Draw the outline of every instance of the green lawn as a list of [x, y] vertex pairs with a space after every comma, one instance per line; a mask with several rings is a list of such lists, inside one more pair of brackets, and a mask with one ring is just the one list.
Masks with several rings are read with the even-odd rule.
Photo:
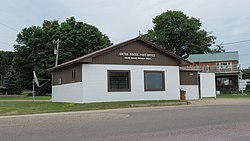
[[[31, 100], [34, 98], [30, 95], [32, 95], [32, 91], [28, 90], [24, 90], [26, 91], [22, 91], [22, 95], [0, 95], [0, 100]], [[51, 100], [51, 96], [35, 96], [35, 100]], [[28, 96], [29, 95], [31, 96]]]
[[243, 93], [248, 95], [234, 94], [223, 94], [217, 95], [217, 98], [250, 98], [250, 92], [245, 92]]
[[[0, 95], [0, 100], [32, 100], [33, 99], [32, 96], [20, 95]], [[35, 100], [50, 100], [51, 98], [51, 96], [35, 96]]]
[[58, 112], [77, 111], [94, 110], [107, 109], [126, 108], [130, 107], [130, 104], [143, 104], [156, 103], [175, 102], [179, 102], [179, 100], [161, 100], [157, 101], [155, 100], [153, 101], [133, 101], [115, 102], [111, 102], [95, 103], [79, 104], [67, 103], [63, 103], [43, 102], [0, 102], [0, 116], [9, 115], [17, 115], [30, 114], [45, 113]]

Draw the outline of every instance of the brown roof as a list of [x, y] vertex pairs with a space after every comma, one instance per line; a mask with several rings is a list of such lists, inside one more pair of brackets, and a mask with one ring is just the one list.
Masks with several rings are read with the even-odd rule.
[[88, 59], [90, 59], [94, 57], [98, 56], [105, 53], [118, 48], [133, 42], [137, 41], [141, 41], [157, 49], [174, 58], [182, 62], [183, 65], [191, 64], [190, 62], [179, 56], [174, 54], [163, 48], [146, 40], [139, 36], [139, 37], [134, 38], [123, 42], [118, 44], [107, 47], [93, 52], [83, 56], [69, 61], [58, 65], [54, 67], [48, 69], [48, 71], [52, 71], [60, 68], [74, 64], [79, 63], [89, 62]]

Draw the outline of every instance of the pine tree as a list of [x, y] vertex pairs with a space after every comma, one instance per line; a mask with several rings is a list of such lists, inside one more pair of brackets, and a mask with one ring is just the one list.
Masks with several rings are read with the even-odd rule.
[[20, 90], [21, 90], [19, 85], [17, 81], [17, 77], [16, 72], [12, 66], [11, 66], [7, 73], [6, 74], [4, 78], [3, 85], [9, 89], [10, 90], [9, 93], [11, 93], [20, 94]]

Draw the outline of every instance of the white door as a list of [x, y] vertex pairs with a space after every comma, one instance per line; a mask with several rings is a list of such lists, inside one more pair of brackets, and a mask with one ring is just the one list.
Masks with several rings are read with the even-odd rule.
[[216, 89], [215, 78], [215, 74], [213, 73], [201, 73], [199, 74], [200, 76], [200, 94], [201, 98], [209, 97], [213, 97], [216, 98]]

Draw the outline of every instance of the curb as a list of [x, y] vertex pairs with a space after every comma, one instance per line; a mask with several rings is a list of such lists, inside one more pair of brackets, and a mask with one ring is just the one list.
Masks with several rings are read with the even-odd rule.
[[186, 102], [172, 102], [158, 103], [143, 104], [130, 104], [130, 107], [147, 107], [162, 106], [169, 106], [184, 105], [188, 105], [192, 103], [188, 101]]

